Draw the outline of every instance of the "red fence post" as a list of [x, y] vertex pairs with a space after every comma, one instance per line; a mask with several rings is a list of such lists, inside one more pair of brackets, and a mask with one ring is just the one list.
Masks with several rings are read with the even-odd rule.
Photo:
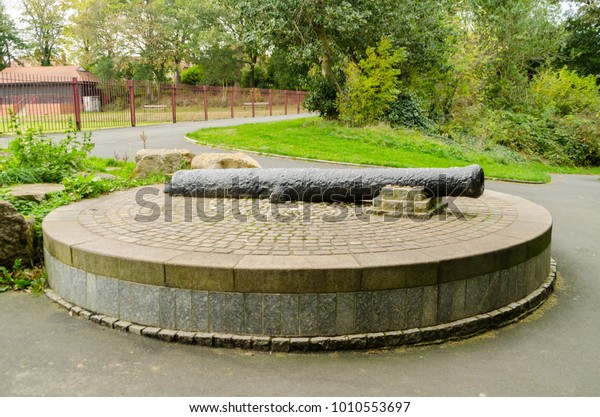
[[283, 90], [284, 100], [284, 115], [287, 115], [287, 90]]
[[253, 87], [251, 90], [251, 99], [252, 115], [253, 119], [255, 116], [255, 90]]
[[203, 87], [203, 98], [204, 116], [206, 122], [208, 119], [207, 97], [207, 87], [205, 84]]
[[230, 115], [232, 119], [234, 118], [234, 114], [235, 98], [235, 92], [234, 87], [233, 85], [230, 89]]
[[74, 107], [76, 130], [81, 130], [81, 107], [79, 89], [78, 79], [75, 77], [73, 77], [73, 87]]
[[171, 94], [172, 114], [172, 119], [173, 123], [176, 123], [176, 87], [175, 83], [172, 83], [171, 88]]
[[269, 115], [272, 116], [273, 114], [273, 98], [272, 89], [269, 89]]
[[128, 80], [129, 98], [130, 112], [131, 122], [131, 126], [134, 127], [136, 126], [135, 102], [134, 87], [134, 81], [132, 80]]

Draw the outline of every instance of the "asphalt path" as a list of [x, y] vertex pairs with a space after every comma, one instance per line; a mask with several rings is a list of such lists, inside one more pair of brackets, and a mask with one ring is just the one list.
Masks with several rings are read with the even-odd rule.
[[[134, 162], [137, 151], [143, 148], [143, 143], [140, 137], [143, 132], [147, 137], [146, 144], [148, 148], [158, 149], [163, 148], [183, 148], [191, 150], [194, 154], [224, 152], [222, 150], [206, 146], [201, 146], [183, 139], [186, 133], [206, 128], [235, 126], [245, 124], [270, 122], [310, 117], [307, 113], [282, 116], [267, 116], [251, 118], [224, 119], [195, 122], [183, 122], [172, 124], [149, 125], [124, 128], [110, 128], [91, 131], [95, 146], [91, 154], [99, 157], [125, 159]], [[265, 168], [274, 167], [276, 163], [269, 158], [264, 158], [259, 155], [253, 157]], [[4, 134], [0, 139], [0, 148], [6, 148], [13, 136]], [[306, 165], [289, 159], [288, 166], [301, 167]], [[56, 139], [62, 138], [65, 134], [59, 133], [53, 133], [46, 136]]]
[[[521, 196], [546, 207], [554, 217], [553, 256], [557, 261], [560, 278], [557, 290], [542, 309], [519, 323], [467, 340], [423, 347], [413, 347], [382, 351], [311, 354], [283, 354], [207, 348], [168, 343], [106, 328], [72, 316], [45, 297], [13, 292], [0, 294], [0, 396], [411, 396], [600, 396], [600, 311], [598, 307], [600, 294], [600, 183], [597, 177], [556, 175], [546, 186], [494, 182], [486, 184], [489, 189]], [[186, 127], [174, 134], [164, 127], [144, 128], [151, 139], [161, 137], [166, 147], [189, 147], [181, 138]], [[304, 162], [270, 158], [265, 166], [315, 165]], [[107, 140], [117, 140], [117, 134], [131, 136], [132, 150], [137, 131], [107, 133]], [[100, 142], [104, 130], [93, 139]]]

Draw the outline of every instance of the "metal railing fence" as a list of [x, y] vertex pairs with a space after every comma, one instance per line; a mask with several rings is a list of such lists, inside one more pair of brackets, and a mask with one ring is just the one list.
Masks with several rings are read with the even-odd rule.
[[21, 126], [40, 128], [45, 131], [66, 130], [71, 122], [79, 129], [88, 129], [132, 126], [159, 123], [175, 123], [179, 121], [198, 121], [214, 119], [253, 117], [299, 113], [304, 111], [303, 104], [308, 92], [300, 91], [231, 87], [198, 86], [170, 83], [157, 83], [149, 81], [112, 80], [83, 81], [76, 78], [67, 78], [6, 74], [0, 74], [0, 132], [12, 132], [11, 114], [17, 116]]

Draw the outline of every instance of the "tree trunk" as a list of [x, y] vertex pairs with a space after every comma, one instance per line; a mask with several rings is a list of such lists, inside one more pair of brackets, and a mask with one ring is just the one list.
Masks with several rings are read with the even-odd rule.
[[329, 44], [328, 36], [325, 31], [324, 27], [321, 26], [316, 28], [317, 34], [321, 42], [321, 55], [320, 59], [321, 63], [321, 72], [324, 79], [330, 82], [334, 82], [338, 93], [342, 92], [341, 88], [337, 82], [334, 76], [332, 66], [331, 58], [333, 53]]
[[255, 74], [255, 70], [258, 57], [256, 54], [251, 54], [250, 57], [250, 64], [249, 83], [249, 87], [251, 88], [255, 88], [256, 84]]
[[175, 65], [175, 81], [177, 84], [181, 84], [181, 72], [182, 74], [181, 67], [181, 60], [179, 60]]
[[250, 88], [254, 88], [255, 86], [255, 65], [254, 63], [250, 63], [249, 82], [249, 86]]
[[46, 47], [43, 47], [42, 49], [41, 66], [51, 66], [51, 52], [50, 48]]
[[321, 71], [322, 75], [325, 79], [329, 81], [333, 79], [333, 73], [331, 65], [331, 56], [326, 52], [324, 52], [321, 56], [320, 61], [321, 59]]

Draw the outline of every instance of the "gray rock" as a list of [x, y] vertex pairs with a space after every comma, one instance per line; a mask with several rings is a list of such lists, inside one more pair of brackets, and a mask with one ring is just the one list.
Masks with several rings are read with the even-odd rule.
[[10, 268], [16, 259], [21, 259], [24, 261], [32, 260], [34, 254], [33, 239], [33, 232], [35, 220], [31, 218], [26, 218], [18, 212], [14, 206], [6, 201], [0, 199], [0, 266]]
[[260, 164], [255, 160], [247, 155], [242, 153], [205, 153], [194, 157], [191, 163], [191, 169], [227, 169], [232, 168], [236, 169], [241, 168], [261, 168]]
[[8, 194], [16, 199], [20, 199], [38, 202], [45, 200], [49, 195], [64, 191], [65, 189], [64, 185], [60, 184], [46, 183], [40, 184], [26, 184], [11, 186], [8, 190]]
[[153, 174], [165, 173], [169, 174], [181, 169], [188, 169], [195, 155], [187, 149], [143, 149], [138, 151], [135, 158], [137, 165], [133, 174], [135, 178], [143, 179]]

